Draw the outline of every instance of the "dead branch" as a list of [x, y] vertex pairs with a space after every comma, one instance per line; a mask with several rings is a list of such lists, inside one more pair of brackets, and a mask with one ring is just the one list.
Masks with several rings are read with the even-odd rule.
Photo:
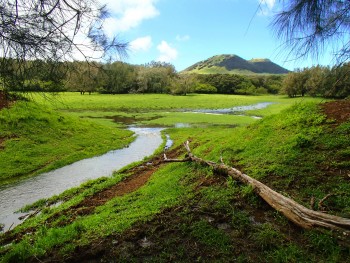
[[349, 193], [342, 192], [340, 193], [332, 193], [328, 194], [319, 201], [318, 205], [318, 209], [320, 209], [324, 208], [323, 203], [328, 199], [333, 196], [346, 195]]
[[[301, 205], [293, 200], [278, 193], [259, 181], [251, 177], [232, 167], [223, 164], [219, 164], [199, 158], [192, 154], [188, 141], [183, 144], [187, 151], [188, 155], [187, 157], [181, 160], [182, 162], [189, 161], [195, 162], [202, 165], [210, 166], [215, 170], [220, 172], [220, 174], [225, 174], [241, 182], [252, 186], [255, 192], [267, 202], [271, 207], [280, 212], [290, 220], [299, 226], [306, 229], [314, 227], [320, 227], [334, 230], [341, 231], [344, 236], [348, 237], [350, 234], [350, 219], [327, 214], [309, 209]], [[168, 158], [167, 161], [171, 161]]]
[[310, 206], [312, 210], [315, 210], [315, 199], [313, 195], [310, 200]]
[[190, 158], [178, 159], [168, 159], [165, 153], [164, 154], [164, 162], [187, 162], [192, 160]]

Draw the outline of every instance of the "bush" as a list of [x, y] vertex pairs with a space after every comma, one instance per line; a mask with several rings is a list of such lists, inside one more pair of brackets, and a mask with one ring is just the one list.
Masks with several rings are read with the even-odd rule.
[[213, 86], [209, 84], [199, 83], [195, 88], [194, 92], [197, 93], [204, 94], [208, 94], [217, 93], [217, 91], [216, 87]]

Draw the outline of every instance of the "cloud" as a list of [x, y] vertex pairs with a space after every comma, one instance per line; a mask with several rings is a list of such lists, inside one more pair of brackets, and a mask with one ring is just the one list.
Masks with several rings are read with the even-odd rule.
[[275, 6], [276, 2], [276, 0], [257, 0], [259, 1], [260, 9], [259, 15], [270, 15], [272, 10]]
[[160, 54], [157, 60], [159, 61], [166, 62], [170, 62], [176, 59], [178, 54], [177, 50], [176, 49], [171, 47], [167, 42], [163, 40], [157, 47], [158, 51], [159, 49]]
[[107, 8], [110, 12], [112, 16], [105, 20], [104, 29], [107, 35], [111, 36], [117, 33], [124, 32], [136, 27], [141, 24], [141, 22], [147, 19], [150, 19], [159, 15], [159, 11], [156, 9], [155, 4], [157, 0], [117, 0], [119, 1], [111, 0], [103, 0], [102, 3], [107, 5]]
[[141, 37], [134, 40], [129, 43], [129, 47], [131, 51], [135, 52], [140, 51], [148, 51], [152, 46], [152, 40], [151, 36], [144, 36], [146, 37]]
[[262, 0], [260, 1], [263, 5], [264, 4], [270, 9], [272, 9], [275, 5], [276, 0]]
[[189, 35], [185, 35], [181, 36], [182, 35], [177, 35], [176, 38], [176, 40], [180, 42], [187, 41], [191, 38], [190, 37]]

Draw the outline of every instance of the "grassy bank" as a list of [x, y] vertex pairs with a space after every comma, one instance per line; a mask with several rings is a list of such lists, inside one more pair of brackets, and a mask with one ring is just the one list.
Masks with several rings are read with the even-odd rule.
[[[56, 109], [78, 117], [91, 118], [99, 122], [113, 121], [122, 126], [126, 124], [133, 124], [172, 127], [178, 123], [198, 126], [219, 125], [241, 126], [255, 122], [257, 120], [248, 116], [266, 116], [277, 113], [284, 109], [296, 104], [309, 101], [318, 102], [323, 100], [319, 98], [312, 98], [308, 97], [291, 99], [284, 96], [253, 96], [219, 95], [190, 94], [186, 96], [175, 96], [164, 94], [120, 94], [116, 95], [100, 94], [85, 95], [83, 96], [78, 93], [62, 93], [48, 100], [36, 94], [32, 94], [31, 98], [44, 105], [48, 103]], [[263, 102], [268, 102], [273, 103], [266, 108], [259, 110], [250, 110], [241, 113], [247, 116], [233, 115], [213, 115], [202, 113], [184, 113], [183, 110], [210, 109], [221, 109], [230, 108], [238, 106], [251, 105]]]
[[57, 109], [72, 111], [86, 111], [90, 110], [97, 111], [107, 111], [111, 110], [114, 112], [118, 111], [127, 112], [149, 112], [165, 110], [192, 109], [213, 109], [228, 108], [236, 106], [250, 105], [262, 102], [272, 102], [276, 104], [284, 105], [287, 107], [298, 102], [307, 101], [323, 101], [319, 98], [302, 97], [291, 99], [286, 96], [275, 96], [271, 95], [257, 96], [233, 95], [211, 94], [212, 95], [198, 94], [189, 94], [185, 96], [176, 96], [165, 94], [118, 94], [114, 95], [104, 94], [80, 95], [79, 93], [59, 93], [54, 96], [47, 95], [46, 97], [39, 94], [33, 93], [29, 97], [41, 103], [53, 105]]
[[[78, 262], [85, 260], [131, 262], [233, 262], [346, 262], [350, 255], [348, 237], [327, 231], [303, 230], [290, 223], [280, 214], [269, 207], [250, 188], [205, 168], [189, 163], [160, 164], [155, 158], [140, 165], [126, 169], [110, 178], [104, 178], [90, 182], [79, 188], [68, 191], [51, 202], [63, 201], [61, 205], [48, 207], [45, 202], [37, 206], [41, 209], [41, 214], [26, 221], [11, 232], [0, 238], [0, 258], [5, 262], [69, 260]], [[218, 127], [167, 129], [175, 143], [168, 155], [181, 158], [186, 154], [180, 144], [190, 138], [194, 154], [217, 162], [221, 155], [225, 163], [239, 168], [251, 176], [259, 179], [280, 192], [295, 199], [310, 208], [310, 200], [315, 199], [313, 209], [320, 210], [350, 218], [349, 178], [350, 122], [338, 123], [326, 117], [318, 103], [299, 103], [274, 115], [240, 128]], [[136, 178], [151, 177], [133, 191], [122, 191], [126, 186], [134, 185]], [[321, 208], [319, 201], [328, 194], [335, 194], [323, 202]]]
[[30, 102], [19, 101], [10, 108], [0, 110], [0, 148], [0, 185], [12, 180], [22, 177], [30, 176], [63, 166], [81, 159], [101, 154], [113, 149], [124, 147], [132, 140], [130, 136], [131, 132], [114, 128], [116, 127], [98, 124], [88, 120], [82, 120], [53, 110], [48, 107], [44, 108], [43, 105]]

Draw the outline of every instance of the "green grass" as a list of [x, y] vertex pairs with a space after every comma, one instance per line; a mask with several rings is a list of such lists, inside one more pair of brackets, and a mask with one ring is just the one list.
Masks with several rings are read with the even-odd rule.
[[254, 104], [261, 102], [273, 102], [284, 105], [291, 105], [301, 101], [322, 101], [318, 98], [299, 98], [291, 99], [285, 96], [255, 96], [233, 95], [211, 94], [212, 95], [198, 94], [189, 94], [186, 96], [176, 96], [164, 94], [123, 94], [113, 95], [103, 94], [81, 95], [78, 93], [60, 93], [48, 100], [44, 97], [37, 94], [33, 94], [29, 97], [41, 103], [52, 105], [53, 103], [54, 108], [69, 111], [86, 111], [90, 110], [97, 111], [112, 111], [131, 112], [135, 113], [140, 112], [149, 112], [169, 110], [190, 109], [215, 109]]
[[[248, 96], [226, 95], [212, 94], [214, 95], [194, 94], [190, 94], [186, 96], [175, 96], [163, 94], [123, 94], [115, 95], [99, 94], [85, 95], [83, 96], [78, 93], [62, 93], [53, 97], [49, 100], [44, 100], [43, 97], [37, 94], [32, 94], [31, 98], [41, 103], [50, 105], [54, 104], [54, 108], [78, 117], [91, 118], [96, 122], [106, 125], [111, 125], [114, 116], [120, 128], [126, 125], [124, 121], [141, 125], [162, 126], [173, 126], [179, 123], [192, 124], [195, 126], [221, 125], [238, 126], [250, 124], [257, 120], [248, 116], [265, 116], [277, 113], [284, 109], [296, 104], [308, 101], [321, 102], [320, 98], [299, 98], [291, 99], [284, 96]], [[272, 102], [273, 104], [262, 110], [254, 110], [243, 112], [247, 116], [227, 115], [215, 115], [200, 113], [183, 113], [182, 110], [209, 109], [220, 109], [246, 105], [253, 105], [262, 102]]]
[[196, 68], [189, 71], [190, 73], [203, 74], [229, 74], [248, 75], [256, 75], [258, 74], [248, 70], [242, 70], [236, 69], [230, 70], [226, 69], [226, 67], [213, 66], [209, 67], [207, 66], [203, 68]]
[[[182, 141], [192, 138], [193, 144], [198, 146], [194, 149], [194, 153], [207, 159], [218, 162], [221, 155], [226, 164], [245, 168], [244, 172], [265, 182], [273, 188], [293, 197], [298, 201], [308, 206], [312, 195], [318, 200], [330, 193], [339, 193], [328, 203], [329, 209], [343, 216], [350, 216], [348, 206], [345, 204], [350, 202], [350, 196], [342, 193], [350, 193], [350, 188], [343, 175], [331, 171], [335, 169], [345, 169], [344, 158], [348, 153], [350, 146], [349, 134], [350, 128], [349, 124], [345, 123], [333, 129], [330, 128], [324, 116], [320, 113], [318, 104], [312, 103], [306, 103], [290, 107], [279, 114], [266, 117], [262, 120], [245, 127], [233, 129], [223, 127], [219, 129], [212, 127], [193, 129], [172, 129], [168, 131], [172, 137], [178, 137]], [[320, 177], [323, 183], [319, 183]]]
[[[91, 213], [74, 218], [74, 210], [69, 210], [88, 197], [119, 182], [129, 176], [127, 168], [112, 177], [94, 180], [51, 199], [38, 202], [36, 206], [42, 209], [41, 214], [26, 221], [14, 229], [11, 237], [19, 237], [15, 243], [0, 248], [0, 262], [22, 262], [36, 258], [43, 260], [51, 253], [58, 253], [62, 260], [69, 258], [77, 248], [89, 251], [102, 242], [110, 254], [104, 261], [167, 262], [171, 261], [190, 262], [200, 261], [243, 262], [343, 262], [350, 257], [350, 249], [337, 242], [336, 235], [330, 232], [321, 232], [298, 229], [281, 215], [270, 208], [248, 187], [200, 166], [186, 163], [172, 163], [161, 167], [143, 187], [127, 195], [112, 198], [108, 202], [96, 207]], [[199, 95], [184, 97], [174, 97], [166, 95], [131, 95], [111, 96], [97, 95], [85, 96], [65, 94], [66, 107], [56, 106], [76, 120], [77, 116], [94, 117], [95, 125], [109, 127], [114, 123], [100, 117], [117, 115], [135, 118], [137, 123], [158, 125], [171, 125], [178, 122], [197, 124], [214, 123], [222, 126], [198, 126], [194, 128], [172, 128], [165, 130], [174, 141], [174, 148], [191, 138], [192, 153], [209, 160], [219, 162], [221, 155], [226, 164], [238, 167], [251, 176], [261, 180], [276, 190], [308, 206], [313, 195], [317, 202], [330, 193], [340, 193], [326, 200], [324, 205], [329, 213], [349, 217], [349, 197], [350, 188], [346, 177], [338, 171], [349, 169], [346, 162], [350, 151], [350, 122], [334, 127], [322, 114], [316, 99], [291, 99], [269, 96], [248, 98], [244, 105], [265, 101], [279, 102], [259, 112], [265, 117], [261, 120], [251, 122], [249, 117], [205, 115], [171, 112], [171, 110], [190, 107], [187, 98], [192, 98], [192, 108], [220, 108], [236, 106], [246, 97], [235, 96]], [[146, 236], [157, 245], [150, 248], [141, 248], [136, 241]], [[45, 205], [63, 200], [61, 205], [52, 208]], [[123, 107], [129, 107], [133, 101], [143, 103], [134, 105], [122, 112]], [[96, 96], [95, 104], [85, 102]], [[242, 127], [234, 128], [227, 125], [233, 123]], [[106, 240], [116, 240], [117, 243], [103, 243]], [[132, 237], [123, 241], [124, 235]], [[228, 105], [231, 100], [238, 104]], [[84, 100], [80, 105], [78, 98]], [[21, 233], [28, 233], [21, 238]], [[153, 103], [158, 100], [157, 106]]]
[[119, 130], [113, 127], [99, 124], [86, 120], [80, 120], [66, 114], [57, 112], [49, 108], [43, 109], [43, 106], [30, 102], [17, 102], [14, 106], [9, 109], [4, 109], [0, 111], [0, 138], [4, 139], [0, 153], [0, 185], [10, 180], [25, 176], [38, 174], [52, 169], [60, 167], [81, 159], [101, 154], [110, 150], [123, 147], [131, 141], [131, 132], [124, 130]]
[[[85, 245], [93, 240], [124, 231], [138, 221], [144, 221], [152, 217], [162, 209], [172, 206], [190, 197], [189, 188], [182, 185], [181, 179], [186, 171], [186, 165], [182, 165], [182, 169], [177, 165], [168, 165], [167, 167], [157, 172], [146, 185], [133, 193], [111, 199], [110, 201], [96, 209], [93, 214], [86, 216], [79, 217], [71, 223], [69, 223], [62, 227], [46, 227], [45, 220], [56, 214], [58, 209], [67, 208], [67, 203], [58, 208], [48, 209], [36, 218], [27, 221], [16, 230], [19, 231], [28, 227], [35, 227], [37, 231], [26, 236], [21, 242], [12, 245], [10, 251], [1, 259], [7, 262], [22, 262], [26, 260], [31, 256], [41, 257], [51, 249], [55, 247], [62, 247], [62, 251], [71, 251], [77, 245]], [[103, 182], [104, 186], [114, 183], [124, 175], [115, 175], [115, 177], [110, 178]], [[86, 195], [87, 189], [73, 198], [77, 200]], [[67, 217], [61, 217], [62, 222], [67, 222]], [[70, 202], [70, 206], [76, 202]], [[101, 183], [97, 182], [97, 186]]]

